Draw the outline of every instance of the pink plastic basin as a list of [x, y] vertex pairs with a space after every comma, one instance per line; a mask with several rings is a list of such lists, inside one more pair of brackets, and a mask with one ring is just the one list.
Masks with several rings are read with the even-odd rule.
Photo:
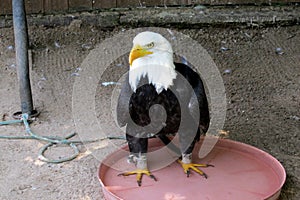
[[[184, 173], [180, 165], [175, 161], [162, 169], [151, 171], [155, 176], [159, 180], [156, 182], [146, 176], [143, 176], [141, 188], [137, 185], [135, 175], [124, 177], [117, 176], [119, 173], [134, 169], [132, 165], [128, 164], [126, 160], [128, 154], [124, 152], [125, 147], [110, 154], [101, 164], [99, 170], [99, 178], [105, 198], [108, 200], [118, 200], [122, 199], [129, 200], [190, 200], [258, 200], [263, 199], [274, 200], [278, 199], [282, 187], [285, 181], [286, 174], [284, 169], [278, 160], [277, 160], [269, 154], [263, 151], [249, 145], [225, 139], [220, 139], [209, 154], [205, 158], [200, 161], [195, 155], [193, 159], [197, 163], [210, 163], [216, 167], [202, 168], [209, 177], [206, 179], [192, 171], [189, 179]], [[151, 139], [149, 145], [150, 151], [164, 146], [158, 139]], [[148, 165], [151, 170], [151, 162], [149, 161]], [[195, 150], [199, 149], [200, 143], [198, 146]], [[121, 168], [122, 171], [115, 170]]]

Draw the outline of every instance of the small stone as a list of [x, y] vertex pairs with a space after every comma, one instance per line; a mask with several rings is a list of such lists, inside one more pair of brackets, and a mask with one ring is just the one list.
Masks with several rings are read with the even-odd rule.
[[220, 49], [222, 52], [230, 50], [230, 48], [224, 47], [222, 46]]
[[224, 72], [224, 74], [229, 74], [233, 71], [230, 69], [225, 69]]
[[13, 45], [9, 45], [7, 48], [7, 50], [12, 51], [14, 50], [14, 46]]
[[300, 117], [299, 117], [295, 115], [290, 117], [290, 118], [294, 120], [299, 121], [300, 119]]
[[101, 85], [107, 87], [105, 86], [114, 85], [122, 85], [120, 83], [116, 82], [102, 82]]
[[87, 50], [91, 50], [93, 47], [93, 45], [89, 43], [87, 44], [82, 44], [82, 48]]
[[56, 48], [61, 48], [61, 46], [58, 41], [54, 41], [56, 42], [54, 44]]
[[284, 54], [283, 50], [281, 49], [283, 48], [277, 47], [275, 51], [276, 53], [276, 54], [280, 55]]

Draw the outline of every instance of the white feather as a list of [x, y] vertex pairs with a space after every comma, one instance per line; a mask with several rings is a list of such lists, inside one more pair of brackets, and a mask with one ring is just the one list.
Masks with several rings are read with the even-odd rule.
[[139, 34], [135, 37], [133, 41], [134, 45], [144, 46], [154, 41], [154, 47], [148, 50], [154, 53], [135, 59], [133, 62], [129, 72], [129, 82], [133, 91], [135, 92], [138, 86], [139, 82], [142, 77], [148, 77], [148, 84], [153, 84], [156, 89], [157, 93], [163, 92], [163, 89], [167, 90], [173, 84], [173, 80], [177, 77], [176, 76], [175, 66], [173, 62], [173, 51], [171, 45], [164, 37], [159, 34], [151, 32], [144, 32]]

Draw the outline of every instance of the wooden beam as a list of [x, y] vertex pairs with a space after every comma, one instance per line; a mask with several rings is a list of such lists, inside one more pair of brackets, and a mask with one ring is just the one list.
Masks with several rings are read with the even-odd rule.
[[93, 6], [93, 8], [97, 9], [102, 8], [116, 8], [117, 6], [117, 0], [94, 0], [93, 3], [94, 1]]
[[92, 4], [92, 0], [69, 0], [69, 10], [72, 11], [79, 11], [88, 10], [92, 10], [93, 6]]
[[26, 14], [39, 13], [43, 13], [43, 0], [25, 0], [25, 6]]
[[0, 0], [0, 15], [3, 15], [12, 14], [12, 0]]
[[44, 0], [44, 12], [47, 13], [60, 12], [64, 12], [68, 10], [68, 0]]

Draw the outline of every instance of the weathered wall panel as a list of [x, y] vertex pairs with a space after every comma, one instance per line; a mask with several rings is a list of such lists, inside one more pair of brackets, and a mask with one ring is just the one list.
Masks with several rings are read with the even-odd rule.
[[240, 4], [238, 5], [247, 4], [255, 4], [259, 5], [262, 4], [287, 3], [296, 2], [300, 2], [299, 0], [189, 0], [189, 4], [200, 4], [217, 5], [227, 5]]
[[69, 6], [68, 4], [68, 0], [44, 0], [44, 11], [45, 13], [58, 12], [63, 12], [67, 11]]
[[92, 10], [92, 0], [69, 0], [69, 10], [72, 11], [79, 11], [88, 10]]
[[187, 5], [189, 4], [189, 0], [117, 0], [117, 7], [133, 7], [150, 6], [161, 6], [178, 5]]
[[25, 8], [27, 13], [43, 13], [43, 0], [25, 0]]
[[113, 8], [117, 7], [117, 0], [94, 0], [93, 3], [93, 7], [94, 9], [103, 8]]
[[7, 14], [11, 14], [12, 12], [12, 0], [0, 0], [0, 14], [5, 14], [3, 15]]
[[190, 5], [189, 0], [165, 0], [165, 4], [168, 6], [169, 5]]
[[[113, 8], [120, 7], [130, 7], [153, 6], [164, 6], [187, 5], [196, 5], [200, 4], [211, 5], [217, 5], [240, 4], [260, 4], [283, 3], [300, 2], [300, 0], [25, 0], [26, 11], [28, 14], [35, 13], [50, 13], [76, 11], [89, 11], [95, 9]], [[12, 14], [12, 0], [0, 0], [0, 15]]]
[[161, 0], [143, 0], [145, 1], [141, 0], [117, 0], [117, 7], [139, 7], [147, 5], [151, 5], [160, 4], [161, 2]]

